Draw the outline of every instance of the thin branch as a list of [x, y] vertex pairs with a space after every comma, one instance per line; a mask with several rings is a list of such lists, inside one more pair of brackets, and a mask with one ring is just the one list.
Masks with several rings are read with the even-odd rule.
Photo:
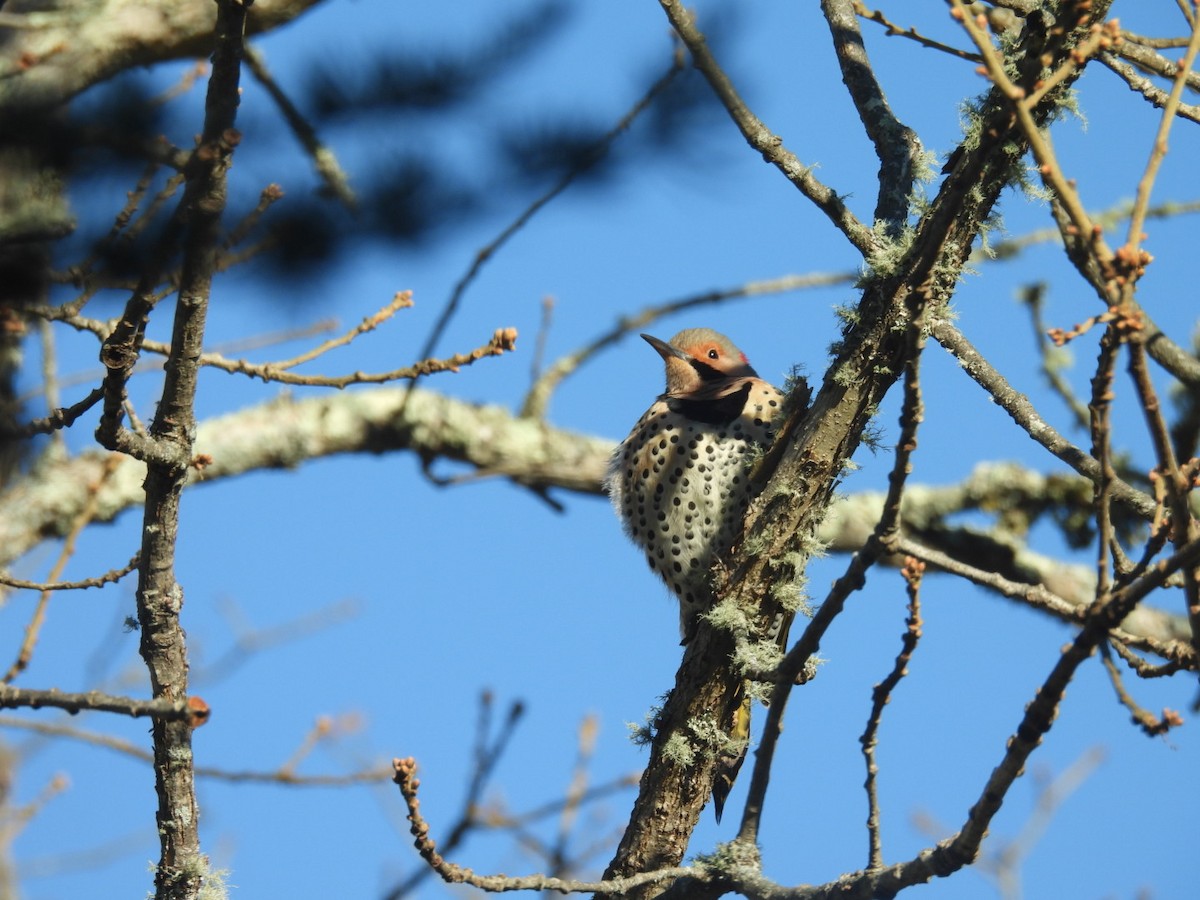
[[858, 16], [883, 26], [887, 29], [886, 34], [890, 36], [899, 36], [913, 41], [926, 48], [933, 49], [946, 54], [969, 62], [978, 63], [982, 61], [978, 54], [972, 53], [927, 37], [919, 33], [916, 27], [904, 28], [887, 19], [884, 13], [879, 10], [869, 10], [861, 0], [853, 0], [854, 11]]
[[880, 869], [884, 865], [880, 829], [880, 817], [876, 784], [878, 768], [875, 752], [877, 744], [877, 734], [883, 711], [900, 681], [907, 673], [907, 668], [921, 636], [922, 621], [920, 614], [920, 588], [925, 564], [909, 557], [901, 573], [905, 580], [908, 594], [908, 613], [901, 649], [896, 658], [892, 669], [882, 682], [875, 685], [872, 694], [872, 707], [865, 730], [860, 739], [867, 770], [865, 786], [868, 800], [868, 869]]
[[[233, 783], [273, 784], [297, 787], [335, 787], [382, 783], [393, 776], [392, 766], [367, 769], [340, 775], [299, 775], [282, 767], [275, 771], [260, 772], [227, 770], [219, 767], [198, 765], [195, 769], [197, 777]], [[103, 733], [76, 728], [63, 722], [45, 722], [20, 717], [0, 716], [0, 727], [19, 729], [48, 737], [75, 740], [92, 746], [110, 750], [145, 763], [153, 763], [153, 754], [135, 743]], [[156, 706], [144, 715], [163, 715]], [[80, 709], [90, 709], [99, 707], [84, 706]], [[177, 714], [172, 707], [169, 714]], [[150, 704], [156, 701], [145, 701]]]
[[1012, 786], [1025, 770], [1029, 758], [1051, 728], [1064, 694], [1077, 669], [1091, 656], [1110, 628], [1126, 616], [1149, 593], [1161, 587], [1167, 578], [1181, 567], [1195, 564], [1200, 557], [1200, 541], [1195, 541], [1169, 559], [1160, 561], [1150, 573], [1136, 584], [1116, 591], [1093, 606], [1082, 632], [1064, 648], [1052, 669], [1027, 705], [1021, 722], [1008, 739], [1000, 762], [993, 770], [960, 830], [953, 836], [905, 861], [880, 870], [854, 873], [811, 893], [811, 897], [847, 896], [847, 883], [861, 885], [862, 896], [893, 896], [905, 887], [926, 882], [934, 876], [944, 877], [975, 861], [988, 828]]
[[91, 578], [75, 581], [66, 581], [36, 582], [12, 577], [0, 571], [0, 584], [17, 589], [34, 590], [42, 592], [85, 589], [102, 586], [119, 581], [138, 567], [140, 560], [140, 553], [136, 553], [126, 565]]
[[[1122, 31], [1123, 41], [1114, 47], [1115, 52], [1144, 72], [1168, 80], [1174, 80], [1178, 71], [1176, 61], [1154, 51], [1158, 49], [1168, 49], [1167, 45], [1155, 48], [1154, 43], [1168, 43], [1143, 40], [1128, 31]], [[1192, 27], [1189, 23], [1186, 36], [1168, 42], [1174, 47], [1185, 47], [1190, 43]], [[1200, 73], [1190, 72], [1186, 75], [1188, 87], [1192, 90], [1200, 89]]]
[[[49, 581], [54, 582], [60, 577], [67, 564], [74, 555], [77, 539], [97, 513], [97, 498], [114, 473], [119, 461], [116, 456], [109, 456], [97, 480], [88, 486], [87, 501], [73, 521], [57, 560], [51, 570]], [[17, 656], [0, 681], [9, 685], [28, 665], [31, 660], [44, 623], [52, 591], [43, 588], [32, 616], [26, 628]]]
[[871, 258], [878, 248], [878, 239], [871, 229], [853, 215], [837, 193], [817, 179], [812, 173], [812, 167], [803, 165], [793, 153], [785, 148], [781, 138], [770, 131], [762, 121], [749, 109], [709, 50], [704, 34], [697, 27], [693, 13], [677, 0], [659, 0], [672, 26], [690, 52], [695, 66], [703, 75], [749, 144], [780, 171], [806, 197], [817, 206], [865, 258]]
[[538, 890], [622, 895], [639, 886], [699, 875], [701, 870], [691, 867], [671, 867], [598, 882], [579, 881], [538, 875], [512, 877], [503, 875], [483, 876], [445, 860], [437, 849], [435, 841], [429, 837], [429, 826], [420, 812], [420, 803], [417, 793], [421, 782], [416, 778], [416, 761], [412, 757], [393, 760], [394, 778], [407, 805], [411, 831], [417, 851], [433, 871], [449, 884], [465, 884], [490, 892], [504, 892], [524, 890]]
[[81, 400], [66, 408], [57, 408], [48, 416], [30, 421], [16, 430], [15, 434], [23, 439], [36, 435], [57, 432], [70, 427], [86, 412], [95, 406], [104, 396], [104, 388], [97, 387]]
[[1048, 329], [1043, 317], [1043, 300], [1047, 287], [1042, 281], [1028, 286], [1020, 291], [1020, 299], [1028, 308], [1037, 351], [1041, 362], [1041, 370], [1052, 391], [1060, 397], [1074, 417], [1078, 426], [1086, 428], [1088, 424], [1088, 414], [1086, 405], [1075, 394], [1068, 380], [1060, 372], [1064, 366], [1062, 354], [1056, 352], [1057, 348], [1047, 337]]
[[1111, 404], [1113, 397], [1113, 374], [1120, 343], [1117, 329], [1110, 325], [1101, 340], [1100, 355], [1092, 382], [1092, 393], [1089, 405], [1089, 421], [1093, 455], [1099, 464], [1099, 478], [1094, 482], [1093, 509], [1096, 522], [1096, 539], [1098, 550], [1096, 560], [1096, 579], [1098, 596], [1107, 593], [1110, 587], [1109, 550], [1114, 540], [1111, 510], [1111, 489], [1116, 476], [1111, 460]]
[[516, 218], [491, 241], [477, 252], [469, 268], [455, 285], [445, 307], [434, 326], [421, 352], [422, 357], [431, 356], [450, 322], [456, 313], [467, 290], [490, 259], [542, 209], [564, 191], [581, 175], [587, 171], [606, 155], [617, 138], [629, 128], [636, 119], [672, 82], [683, 69], [683, 55], [677, 51], [673, 56], [671, 65], [625, 115], [582, 156], [583, 161], [562, 176], [558, 182], [524, 209]]
[[912, 470], [911, 461], [917, 446], [917, 433], [925, 415], [919, 378], [921, 353], [925, 345], [925, 317], [922, 307], [907, 322], [904, 379], [904, 397], [899, 418], [900, 430], [888, 479], [889, 487], [880, 517], [860, 552], [852, 557], [845, 573], [834, 584], [797, 643], [779, 664], [767, 718], [756, 755], [755, 764], [737, 840], [742, 847], [756, 846], [775, 750], [782, 731], [782, 717], [793, 685], [802, 680], [802, 675], [827, 628], [840, 613], [851, 594], [865, 586], [867, 572], [885, 554], [894, 552], [900, 536], [901, 506], [905, 487]]
[[[215, 344], [209, 352], [227, 357], [331, 332], [337, 327], [336, 319], [326, 318], [307, 325], [254, 335]], [[94, 334], [102, 340], [111, 330], [111, 324], [79, 316], [73, 316], [66, 318], [52, 318], [48, 321], [61, 321], [74, 328]], [[87, 383], [103, 376], [103, 372], [86, 371], [59, 378], [60, 387]], [[143, 358], [133, 367], [132, 374], [162, 370], [164, 361], [154, 358]], [[169, 351], [169, 345], [160, 342], [151, 341], [143, 343], [143, 349], [150, 353], [160, 353], [165, 356]], [[40, 387], [35, 387], [21, 397], [22, 401], [38, 396], [42, 391]], [[30, 311], [32, 315], [54, 314], [55, 310], [34, 308]]]
[[[1181, 467], [1175, 455], [1168, 427], [1146, 363], [1143, 345], [1131, 342], [1129, 366], [1158, 460], [1158, 483], [1163, 486], [1170, 515], [1170, 532], [1173, 545], [1178, 550], [1188, 542], [1200, 536], [1200, 524], [1193, 515], [1189, 500], [1192, 490], [1196, 486], [1193, 472], [1189, 468]], [[1200, 573], [1194, 568], [1184, 569], [1184, 595], [1187, 612], [1192, 629], [1193, 645], [1200, 654]], [[1200, 35], [1200, 26], [1196, 33]]]
[[[1154, 106], [1161, 109], [1166, 106], [1169, 96], [1168, 92], [1160, 88], [1149, 79], [1141, 75], [1130, 65], [1118, 59], [1116, 55], [1110, 52], [1103, 52], [1098, 56], [1098, 60], [1125, 81], [1131, 90], [1140, 94]], [[1200, 123], [1200, 105], [1188, 104], [1180, 102], [1176, 109], [1176, 114], [1193, 122]]]
[[859, 276], [859, 272], [819, 273], [788, 275], [772, 279], [748, 282], [739, 286], [709, 291], [646, 307], [634, 314], [621, 316], [613, 327], [583, 347], [558, 359], [543, 371], [525, 396], [520, 413], [522, 417], [543, 418], [551, 396], [561, 383], [602, 350], [614, 345], [628, 334], [639, 332], [657, 320], [687, 310], [723, 302], [732, 299], [853, 283]]
[[1120, 672], [1112, 659], [1109, 644], [1100, 644], [1101, 658], [1118, 700], [1130, 713], [1132, 720], [1147, 736], [1156, 737], [1166, 733], [1173, 727], [1177, 727], [1183, 724], [1182, 718], [1173, 710], [1165, 709], [1161, 718], [1141, 707], [1126, 690]]
[[[916, 558], [939, 570], [958, 576], [998, 594], [1049, 614], [1062, 621], [1081, 625], [1087, 620], [1088, 605], [1069, 602], [1040, 583], [1032, 584], [1014, 581], [990, 571], [978, 568], [945, 553], [906, 537], [899, 542], [899, 552]], [[1117, 626], [1110, 633], [1110, 637], [1121, 642], [1156, 654], [1170, 661], [1173, 666], [1200, 671], [1200, 659], [1186, 642], [1181, 640], [1161, 640], [1142, 635], [1135, 635]]]
[[[499, 328], [487, 343], [467, 353], [459, 353], [443, 359], [428, 358], [408, 366], [381, 373], [356, 372], [340, 376], [301, 375], [279, 370], [271, 363], [257, 364], [242, 360], [230, 360], [213, 353], [200, 354], [197, 364], [236, 374], [242, 374], [268, 382], [292, 385], [329, 387], [341, 389], [355, 384], [381, 384], [402, 380], [414, 380], [422, 376], [444, 372], [455, 372], [484, 358], [493, 357], [515, 350], [517, 333], [515, 328]], [[146, 341], [146, 349], [152, 349], [152, 342]]]
[[1177, 5], [1185, 20], [1194, 28], [1196, 24], [1197, 20], [1195, 13], [1189, 0], [1176, 0]]
[[287, 370], [311, 361], [332, 350], [349, 344], [362, 334], [372, 331], [391, 318], [399, 311], [413, 307], [413, 293], [410, 289], [397, 292], [391, 301], [375, 313], [363, 319], [358, 325], [339, 337], [330, 339], [306, 352], [287, 360], [263, 365], [282, 371]]
[[1184, 55], [1178, 64], [1171, 90], [1164, 106], [1149, 158], [1142, 176], [1139, 180], [1126, 242], [1130, 252], [1135, 252], [1143, 238], [1143, 229], [1152, 191], [1160, 167], [1168, 149], [1168, 138], [1178, 110], [1188, 75], [1191, 71], [1200, 50], [1200, 17], [1194, 17], [1192, 21], [1192, 35]]
[[909, 216], [911, 197], [921, 153], [921, 144], [915, 132], [896, 117], [876, 76], [864, 45], [857, 14], [859, 5], [849, 0], [822, 0], [822, 10], [829, 27], [844, 83], [880, 162], [878, 175], [879, 189], [873, 220], [887, 224], [891, 236], [898, 237]]
[[356, 209], [357, 199], [345, 173], [341, 168], [332, 150], [321, 141], [314, 128], [303, 116], [275, 80], [268, 69], [262, 55], [256, 48], [247, 46], [245, 53], [245, 59], [250, 72], [268, 93], [279, 109], [290, 129], [312, 160], [317, 173], [325, 183], [326, 190], [350, 210]]
[[1109, 644], [1135, 673], [1142, 679], [1168, 677], [1188, 667], [1174, 661], [1170, 661], [1157, 665], [1152, 664], [1133, 653], [1128, 644], [1110, 632]]
[[[930, 326], [930, 334], [960, 362], [967, 374], [989, 393], [998, 405], [1034, 440], [1077, 472], [1096, 483], [1101, 477], [1099, 462], [1080, 448], [1071, 443], [1040, 416], [1026, 397], [1015, 390], [1007, 382], [951, 323], [944, 319], [934, 318]], [[1148, 520], [1152, 518], [1156, 506], [1152, 498], [1115, 477], [1111, 485], [1112, 497]]]
[[[242, 259], [232, 256], [228, 251], [241, 244], [254, 229], [270, 207], [285, 195], [279, 184], [270, 183], [260, 191], [259, 200], [255, 207], [228, 231], [221, 244], [223, 252], [217, 263], [218, 270], [223, 271]], [[248, 255], [251, 256], [258, 252], [257, 248], [252, 248]]]
[[[1101, 263], [1111, 262], [1114, 255], [1104, 241], [1102, 232], [1091, 220], [1075, 188], [1062, 171], [1042, 129], [1035, 118], [1034, 111], [1049, 90], [1037, 90], [1033, 96], [1011, 80], [1002, 57], [993, 44], [991, 38], [959, 0], [951, 0], [952, 13], [979, 49], [984, 61], [983, 71], [1007, 99], [1039, 165], [1039, 171], [1043, 179], [1066, 210], [1079, 235], [1090, 241], [1093, 252]], [[1052, 77], [1056, 87], [1074, 77], [1090, 55], [1104, 48], [1106, 39], [1110, 46], [1114, 38], [1105, 36], [1101, 26], [1094, 24], [1092, 36], [1095, 40], [1086, 53], [1072, 54], [1065, 57]], [[1110, 295], [1109, 306], [1118, 299], [1115, 292]], [[1039, 83], [1044, 87], [1050, 79], [1040, 79]]]
[[64, 710], [73, 715], [85, 710], [111, 712], [133, 717], [149, 716], [162, 721], [194, 722], [197, 710], [189, 700], [194, 701], [199, 698], [172, 700], [160, 698], [142, 700], [136, 698], [104, 694], [98, 691], [79, 693], [68, 693], [53, 689], [45, 690], [18, 688], [8, 684], [0, 684], [0, 708], [55, 708]]
[[[500, 760], [507, 749], [525, 709], [521, 700], [511, 703], [502, 725], [494, 737], [491, 733], [491, 717], [494, 706], [491, 691], [484, 691], [480, 697], [475, 738], [472, 774], [458, 815], [443, 845], [444, 852], [452, 852], [463, 842], [470, 832], [480, 825], [478, 811], [482, 805], [484, 792]], [[396, 900], [409, 894], [419, 886], [435, 869], [425, 867], [417, 870], [386, 895], [386, 900]]]

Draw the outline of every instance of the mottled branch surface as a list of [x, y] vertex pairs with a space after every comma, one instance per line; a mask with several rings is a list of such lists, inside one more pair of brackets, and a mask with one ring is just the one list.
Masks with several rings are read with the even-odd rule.
[[[0, 41], [4, 41], [4, 62], [0, 64], [0, 108], [5, 114], [30, 113], [58, 106], [95, 84], [127, 70], [169, 60], [205, 56], [212, 50], [212, 37], [217, 17], [217, 5], [209, 0], [100, 0], [99, 4], [90, 0], [11, 0], [0, 9]], [[247, 26], [250, 33], [265, 31], [291, 21], [321, 0], [257, 0], [250, 9]]]
[[[287, 397], [199, 423], [194, 454], [205, 459], [204, 468], [190, 471], [189, 484], [199, 485], [263, 469], [293, 469], [307, 461], [346, 453], [381, 453], [408, 450], [431, 463], [438, 460], [466, 463], [478, 473], [508, 478], [534, 488], [553, 488], [598, 495], [613, 441], [550, 427], [536, 420], [518, 418], [502, 407], [475, 405], [424, 389], [375, 388], [300, 400]], [[8, 565], [47, 538], [61, 536], [88, 498], [88, 486], [98, 481], [109, 453], [91, 452], [44, 466], [0, 496], [0, 565]], [[145, 464], [125, 457], [98, 492], [94, 521], [107, 522], [144, 499]]]

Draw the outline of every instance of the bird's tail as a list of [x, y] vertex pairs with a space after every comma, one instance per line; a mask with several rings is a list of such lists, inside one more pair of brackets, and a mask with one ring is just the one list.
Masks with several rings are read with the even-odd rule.
[[[713, 784], [712, 796], [716, 821], [720, 822], [724, 806], [745, 758], [749, 744], [752, 701], [746, 683], [742, 682], [738, 689], [738, 701], [729, 724], [727, 751], [721, 755]], [[782, 651], [786, 651], [789, 632], [794, 616], [793, 612], [780, 609], [776, 611], [768, 626], [767, 639], [775, 641]]]
[[749, 743], [751, 711], [751, 699], [744, 683], [738, 689], [740, 700], [735, 708], [728, 733], [728, 750], [721, 755], [713, 783], [712, 796], [716, 821], [720, 823], [725, 803], [745, 759]]

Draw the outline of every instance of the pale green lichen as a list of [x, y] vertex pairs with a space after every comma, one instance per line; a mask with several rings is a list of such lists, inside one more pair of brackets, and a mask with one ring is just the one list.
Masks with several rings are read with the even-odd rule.
[[703, 715], [689, 721], [688, 728], [694, 739], [693, 743], [682, 741], [694, 762], [697, 754], [702, 754], [707, 758], [740, 752], [745, 742], [732, 739], [716, 718], [710, 715]]
[[704, 614], [704, 618], [716, 629], [730, 632], [735, 634], [748, 632], [750, 625], [748, 617], [740, 605], [733, 598], [728, 598], [716, 604]]
[[680, 768], [690, 768], [695, 764], [697, 756], [696, 750], [688, 740], [681, 734], [675, 733], [668, 738], [663, 747], [663, 757]]

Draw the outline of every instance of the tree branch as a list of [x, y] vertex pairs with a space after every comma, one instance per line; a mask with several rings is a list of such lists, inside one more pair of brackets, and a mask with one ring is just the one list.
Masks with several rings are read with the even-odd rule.
[[921, 152], [921, 144], [915, 132], [895, 116], [875, 75], [864, 45], [855, 3], [850, 0], [822, 0], [822, 9], [830, 29], [843, 79], [880, 162], [878, 199], [874, 215], [874, 221], [888, 223], [890, 237], [898, 237], [909, 216], [909, 205]]
[[771, 132], [767, 127], [746, 105], [708, 48], [705, 36], [696, 25], [693, 14], [677, 0], [659, 0], [669, 21], [692, 55], [694, 65], [703, 75], [751, 147], [782, 172], [786, 178], [822, 211], [864, 257], [873, 256], [878, 242], [872, 230], [857, 219], [833, 190], [819, 181], [812, 173], [812, 167], [803, 165], [795, 155], [784, 147], [781, 138]]
[[[169, 60], [205, 56], [211, 49], [211, 38], [217, 17], [214, 3], [179, 0], [102, 0], [103, 10], [79, 8], [67, 0], [56, 0], [50, 5], [33, 0], [13, 0], [5, 5], [0, 26], [6, 40], [5, 59], [25, 61], [0, 74], [0, 119], [17, 111], [29, 113], [61, 105], [82, 91], [125, 70]], [[248, 19], [250, 33], [262, 33], [293, 20], [321, 0], [257, 0]]]
[[73, 715], [85, 710], [110, 712], [135, 717], [151, 716], [160, 721], [193, 722], [198, 710], [186, 698], [172, 699], [158, 697], [148, 700], [110, 695], [97, 691], [81, 693], [67, 693], [54, 689], [44, 690], [17, 688], [7, 684], [0, 684], [0, 708], [56, 708], [65, 710]]

